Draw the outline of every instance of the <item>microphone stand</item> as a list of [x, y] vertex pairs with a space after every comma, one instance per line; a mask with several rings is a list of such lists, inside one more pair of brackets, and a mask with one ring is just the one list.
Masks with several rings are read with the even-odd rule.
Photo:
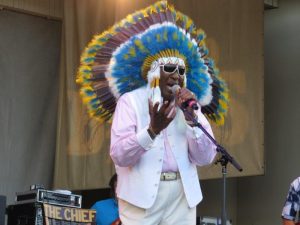
[[211, 141], [216, 147], [216, 151], [220, 153], [221, 155], [220, 159], [217, 160], [216, 164], [219, 163], [221, 164], [222, 168], [223, 191], [222, 208], [221, 225], [226, 225], [227, 218], [226, 207], [226, 185], [227, 165], [229, 161], [237, 170], [241, 172], [243, 170], [242, 168], [231, 155], [227, 152], [225, 148], [219, 144], [217, 142], [206, 130], [198, 121], [186, 108], [182, 107], [180, 107], [181, 109], [189, 120], [192, 121], [194, 126], [196, 126], [202, 130], [203, 132]]

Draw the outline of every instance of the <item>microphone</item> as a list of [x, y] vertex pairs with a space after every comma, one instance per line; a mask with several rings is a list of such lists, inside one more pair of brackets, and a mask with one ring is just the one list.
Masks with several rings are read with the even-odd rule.
[[[184, 109], [185, 109], [189, 107], [193, 109], [194, 110], [198, 110], [199, 108], [197, 104], [197, 101], [195, 99], [191, 98], [192, 99], [189, 99], [182, 103], [180, 107]], [[180, 90], [181, 89], [179, 85], [173, 85], [171, 89], [173, 94], [176, 95]]]

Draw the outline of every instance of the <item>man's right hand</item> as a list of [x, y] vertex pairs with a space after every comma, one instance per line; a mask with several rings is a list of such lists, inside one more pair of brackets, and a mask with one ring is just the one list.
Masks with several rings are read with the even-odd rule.
[[150, 123], [151, 128], [153, 132], [157, 135], [158, 134], [169, 125], [171, 121], [175, 118], [176, 114], [176, 108], [175, 101], [165, 101], [159, 109], [159, 103], [155, 103], [153, 106], [153, 102], [149, 99], [148, 101], [149, 105]]

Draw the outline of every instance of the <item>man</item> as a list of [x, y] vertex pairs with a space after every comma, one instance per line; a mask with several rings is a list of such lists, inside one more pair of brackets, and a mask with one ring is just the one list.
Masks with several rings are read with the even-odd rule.
[[119, 214], [123, 225], [196, 225], [196, 206], [202, 199], [202, 195], [196, 166], [206, 165], [212, 162], [216, 154], [216, 148], [201, 130], [195, 126], [194, 121], [198, 122], [212, 135], [211, 127], [202, 112], [206, 114], [210, 120], [221, 124], [224, 120], [224, 116], [227, 110], [227, 98], [228, 92], [225, 82], [219, 77], [213, 62], [208, 56], [204, 41], [205, 34], [201, 29], [197, 29], [192, 20], [176, 10], [165, 1], [161, 1], [154, 4], [129, 16], [101, 34], [95, 36], [82, 56], [77, 82], [82, 85], [81, 91], [84, 101], [88, 106], [90, 115], [98, 118], [102, 121], [109, 120], [113, 114], [110, 154], [114, 162], [118, 176], [117, 194], [119, 201]]
[[[117, 189], [119, 200], [120, 217], [123, 224], [127, 225], [144, 224], [166, 224], [173, 225], [196, 224], [196, 206], [202, 198], [197, 172], [196, 165], [205, 165], [211, 163], [216, 154], [215, 147], [200, 129], [192, 126], [190, 119], [177, 107], [187, 100], [193, 98], [193, 94], [187, 89], [182, 87], [178, 93], [174, 94], [172, 90], [172, 86], [183, 84], [185, 74], [179, 74], [178, 68], [180, 63], [183, 64], [183, 60], [175, 57], [166, 59], [159, 59], [160, 69], [160, 78], [159, 87], [161, 92], [162, 104], [157, 103], [153, 105], [152, 101], [148, 100], [147, 87], [143, 87], [125, 94], [119, 99], [114, 116], [111, 133], [111, 156], [115, 164], [119, 178]], [[192, 114], [205, 128], [212, 135], [211, 127], [199, 109]], [[166, 67], [172, 67], [177, 68], [172, 72], [165, 72]], [[166, 61], [170, 64], [162, 64]], [[193, 111], [189, 108], [189, 112]]]
[[286, 200], [285, 204], [283, 208], [282, 215], [283, 225], [300, 225], [299, 215], [300, 205], [300, 177], [298, 177], [291, 183], [290, 187]]

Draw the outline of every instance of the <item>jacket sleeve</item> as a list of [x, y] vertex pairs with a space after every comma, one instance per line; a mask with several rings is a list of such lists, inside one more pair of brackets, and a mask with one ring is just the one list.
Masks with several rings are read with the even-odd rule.
[[133, 166], [137, 163], [140, 158], [146, 151], [151, 149], [151, 146], [153, 142], [147, 131], [148, 126], [138, 132], [136, 132], [137, 121], [136, 117], [136, 113], [130, 101], [130, 97], [128, 94], [124, 94], [118, 101], [114, 115], [112, 124], [111, 133], [111, 142], [110, 153], [111, 157], [115, 164], [121, 167], [126, 167]]
[[[187, 137], [189, 149], [189, 158], [192, 163], [197, 165], [200, 166], [208, 165], [208, 164], [212, 163], [216, 155], [216, 147], [201, 129], [197, 127], [192, 127], [188, 126], [187, 133]], [[213, 137], [213, 133], [211, 127], [209, 123], [205, 117], [201, 112], [201, 110], [197, 110], [198, 121], [209, 134]]]

